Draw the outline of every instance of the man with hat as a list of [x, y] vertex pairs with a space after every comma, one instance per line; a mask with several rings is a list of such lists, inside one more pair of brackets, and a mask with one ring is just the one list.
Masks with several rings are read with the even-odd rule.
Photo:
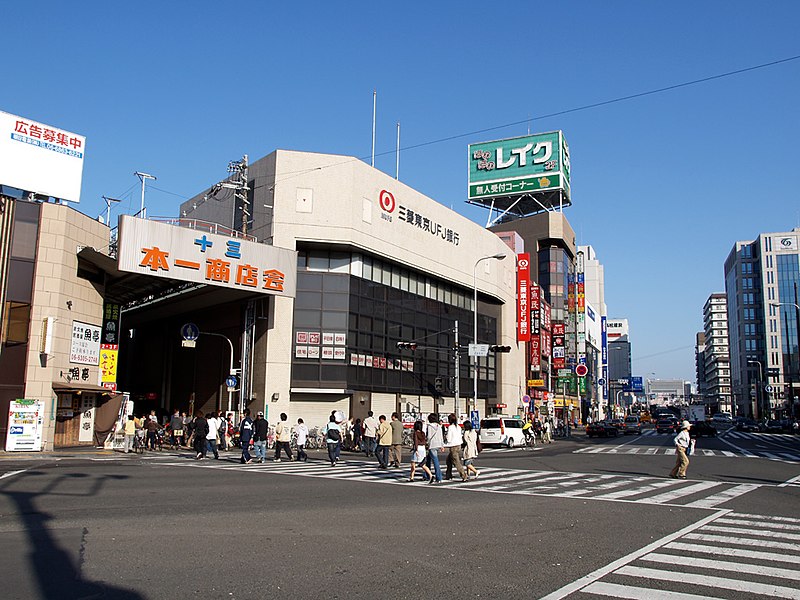
[[268, 422], [264, 417], [264, 412], [258, 411], [256, 419], [253, 424], [253, 431], [254, 451], [259, 463], [264, 463], [266, 459], [268, 432]]
[[689, 422], [685, 420], [680, 425], [680, 431], [675, 437], [674, 442], [676, 449], [676, 463], [670, 474], [670, 478], [675, 478], [686, 479], [686, 472], [689, 462], [687, 452], [691, 443], [689, 432], [691, 426]]

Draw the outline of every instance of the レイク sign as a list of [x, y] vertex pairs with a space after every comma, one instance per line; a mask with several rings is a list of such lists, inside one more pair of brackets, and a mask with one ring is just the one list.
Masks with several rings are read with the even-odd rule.
[[118, 265], [120, 270], [163, 278], [200, 283], [251, 292], [294, 297], [296, 290], [296, 252], [252, 241], [224, 236], [128, 216], [121, 216], [119, 228], [119, 238]]
[[473, 144], [469, 145], [469, 199], [516, 195], [541, 191], [562, 190], [569, 197], [570, 181], [570, 163], [568, 146], [561, 131], [557, 131], [507, 139]]

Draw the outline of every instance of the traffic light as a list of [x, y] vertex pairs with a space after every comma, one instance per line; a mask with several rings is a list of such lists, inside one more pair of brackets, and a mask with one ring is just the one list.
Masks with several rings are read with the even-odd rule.
[[490, 345], [489, 348], [490, 351], [496, 353], [507, 353], [511, 351], [511, 347], [509, 346], [495, 345]]
[[404, 350], [409, 350], [413, 351], [417, 349], [417, 344], [412, 342], [397, 342], [397, 349], [401, 351]]
[[440, 393], [444, 391], [444, 378], [441, 376], [436, 376], [434, 382], [434, 387], [437, 392]]

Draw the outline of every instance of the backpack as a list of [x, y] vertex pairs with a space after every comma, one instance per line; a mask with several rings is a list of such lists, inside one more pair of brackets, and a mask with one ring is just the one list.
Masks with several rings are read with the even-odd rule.
[[327, 433], [327, 437], [329, 440], [333, 440], [337, 442], [341, 441], [341, 434], [339, 430], [337, 429], [328, 429]]

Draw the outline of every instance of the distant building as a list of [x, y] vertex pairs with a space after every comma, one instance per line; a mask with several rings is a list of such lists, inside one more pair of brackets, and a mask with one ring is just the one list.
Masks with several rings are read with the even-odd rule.
[[703, 316], [705, 349], [703, 356], [704, 385], [702, 388], [698, 377], [698, 392], [709, 407], [711, 414], [720, 411], [731, 412], [730, 366], [727, 311], [727, 296], [723, 293], [713, 293], [708, 298], [703, 309]]
[[697, 332], [695, 346], [695, 362], [696, 378], [698, 394], [705, 399], [708, 393], [708, 385], [705, 367], [706, 345], [705, 336], [705, 332]]
[[[731, 374], [731, 389], [736, 412], [761, 417], [782, 417], [792, 414], [792, 400], [795, 415], [800, 414], [800, 357], [798, 353], [798, 311], [793, 305], [800, 302], [800, 227], [788, 232], [762, 233], [754, 240], [736, 241], [724, 264], [728, 322]], [[767, 383], [773, 391], [768, 393], [761, 383]]]
[[687, 381], [676, 379], [646, 379], [646, 392], [649, 404], [661, 406], [678, 406], [684, 404], [688, 404], [691, 398], [691, 384]]

